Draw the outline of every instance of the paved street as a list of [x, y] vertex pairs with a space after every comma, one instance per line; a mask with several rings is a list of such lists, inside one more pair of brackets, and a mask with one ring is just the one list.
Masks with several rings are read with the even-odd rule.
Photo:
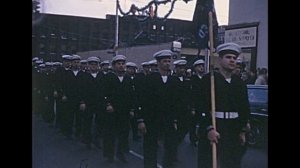
[[[63, 135], [59, 133], [57, 129], [33, 115], [32, 122], [32, 162], [33, 168], [121, 168], [142, 168], [143, 166], [142, 146], [141, 142], [135, 142], [130, 140], [131, 144], [130, 145], [131, 151], [127, 154], [128, 162], [127, 164], [121, 162], [117, 160], [113, 163], [107, 163], [103, 158], [101, 149], [94, 147], [92, 149], [88, 150], [85, 145], [77, 140], [67, 140]], [[196, 159], [197, 155], [197, 150], [194, 146], [190, 145], [187, 138], [186, 138], [185, 142], [180, 145], [179, 150], [179, 160], [176, 164], [176, 168], [197, 168], [197, 163]], [[264, 150], [252, 148], [249, 148], [243, 160], [242, 168], [267, 168], [267, 154]], [[161, 147], [158, 152], [159, 158], [159, 163], [161, 163]]]

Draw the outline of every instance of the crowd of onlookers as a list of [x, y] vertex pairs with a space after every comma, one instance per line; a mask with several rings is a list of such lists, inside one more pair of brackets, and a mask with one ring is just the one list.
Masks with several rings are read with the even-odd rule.
[[235, 71], [235, 74], [241, 77], [242, 80], [246, 82], [246, 84], [264, 85], [268, 85], [268, 69], [266, 67], [262, 67], [256, 68], [258, 69], [254, 71], [248, 70], [246, 70], [245, 65], [243, 62], [237, 62], [237, 67]]

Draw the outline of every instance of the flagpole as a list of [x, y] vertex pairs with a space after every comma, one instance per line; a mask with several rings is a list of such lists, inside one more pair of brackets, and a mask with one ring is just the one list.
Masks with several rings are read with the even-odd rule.
[[[209, 15], [209, 39], [210, 53], [209, 58], [210, 56], [210, 64], [211, 86], [211, 110], [212, 124], [213, 128], [217, 129], [216, 128], [215, 109], [215, 88], [214, 71], [214, 65], [212, 57], [213, 57], [213, 46], [214, 48], [213, 41], [213, 30], [212, 17], [212, 13], [210, 10]], [[212, 168], [217, 168], [217, 155], [216, 142], [212, 143]]]
[[118, 53], [118, 43], [119, 39], [118, 38], [119, 28], [119, 24], [118, 9], [118, 0], [116, 0], [116, 21], [115, 25], [116, 23], [115, 34], [115, 47], [114, 45], [115, 55], [119, 54]]
[[205, 67], [205, 72], [209, 72], [210, 70], [210, 61], [209, 52], [207, 48], [205, 50], [205, 58], [206, 62]]

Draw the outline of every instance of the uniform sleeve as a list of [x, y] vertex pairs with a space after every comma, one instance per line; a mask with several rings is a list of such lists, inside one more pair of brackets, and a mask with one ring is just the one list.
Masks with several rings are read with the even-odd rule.
[[103, 94], [104, 104], [110, 104], [112, 101], [112, 88], [111, 90], [112, 82], [112, 74], [110, 73], [108, 74], [103, 77], [103, 82], [102, 80], [103, 86]]
[[239, 114], [240, 114], [241, 125], [242, 129], [241, 127], [242, 130], [244, 126], [245, 127], [249, 119], [250, 115], [250, 107], [248, 97], [247, 86], [243, 84], [242, 83], [240, 94], [240, 105], [239, 103], [240, 107], [239, 106], [240, 110]]
[[137, 123], [144, 122], [145, 117], [146, 109], [149, 103], [148, 101], [149, 99], [150, 94], [152, 94], [148, 91], [151, 90], [151, 84], [150, 86], [151, 80], [148, 79], [150, 78], [149, 76], [145, 76], [145, 77], [140, 79], [137, 88], [137, 98], [138, 96], [137, 103], [138, 104], [137, 111]]
[[198, 99], [194, 101], [198, 101], [197, 116], [197, 120], [199, 127], [202, 132], [206, 132], [207, 130], [207, 129], [211, 128], [212, 123], [211, 110], [211, 83], [210, 74], [206, 74], [202, 79], [201, 89], [201, 93]]

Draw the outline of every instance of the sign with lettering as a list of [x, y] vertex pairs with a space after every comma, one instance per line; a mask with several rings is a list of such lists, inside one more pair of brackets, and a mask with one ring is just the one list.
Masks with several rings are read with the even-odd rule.
[[233, 42], [238, 44], [242, 47], [256, 47], [257, 31], [257, 27], [249, 27], [247, 28], [243, 28], [227, 30], [225, 32], [225, 43], [228, 42]]

